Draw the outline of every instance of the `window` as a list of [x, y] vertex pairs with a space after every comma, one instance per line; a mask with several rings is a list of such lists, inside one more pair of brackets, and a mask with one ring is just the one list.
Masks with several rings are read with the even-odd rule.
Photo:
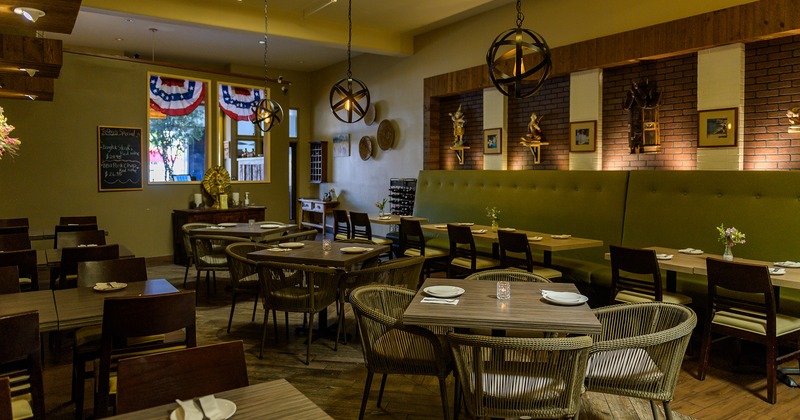
[[221, 120], [220, 127], [224, 143], [223, 154], [224, 166], [229, 171], [232, 181], [269, 181], [269, 136], [261, 132], [251, 120], [253, 116], [252, 108], [264, 97], [264, 90], [254, 86], [239, 85], [218, 83], [218, 102], [221, 111]]
[[294, 139], [298, 138], [298, 119], [297, 121], [298, 114], [298, 110], [290, 107], [289, 112], [289, 138]]
[[207, 138], [208, 116], [206, 105], [208, 101], [208, 81], [186, 79], [176, 76], [149, 74], [149, 116], [148, 120], [149, 142], [148, 158], [149, 164], [149, 182], [172, 182], [201, 181], [205, 172], [208, 146]]

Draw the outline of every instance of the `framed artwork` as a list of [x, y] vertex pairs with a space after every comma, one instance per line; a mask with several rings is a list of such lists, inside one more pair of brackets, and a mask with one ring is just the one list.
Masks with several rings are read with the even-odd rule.
[[592, 121], [574, 122], [570, 123], [570, 152], [594, 152], [596, 149], [596, 121]]
[[333, 137], [333, 157], [345, 157], [350, 156], [350, 145], [349, 134], [342, 134]]
[[737, 128], [738, 108], [723, 109], [699, 111], [698, 147], [732, 147], [737, 145]]
[[484, 129], [484, 154], [501, 154], [501, 140], [502, 128]]

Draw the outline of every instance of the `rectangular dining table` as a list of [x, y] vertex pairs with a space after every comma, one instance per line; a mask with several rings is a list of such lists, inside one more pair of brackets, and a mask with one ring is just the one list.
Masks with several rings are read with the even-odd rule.
[[[598, 247], [603, 247], [603, 241], [595, 239], [582, 238], [569, 235], [563, 235], [568, 237], [558, 237], [562, 235], [538, 232], [505, 227], [506, 228], [498, 228], [526, 234], [528, 238], [528, 242], [532, 250], [539, 250], [543, 251], [543, 265], [547, 267], [552, 267], [552, 252]], [[490, 226], [475, 224], [470, 224], [473, 236], [477, 240], [491, 241], [494, 245], [498, 243], [498, 235], [496, 231], [492, 231], [492, 227]], [[423, 231], [434, 233], [447, 233], [446, 224], [426, 224], [422, 226]], [[495, 249], [495, 255], [498, 251]]]
[[419, 221], [421, 223], [429, 221], [426, 217], [408, 216], [402, 216], [394, 214], [387, 214], [382, 216], [378, 214], [369, 214], [369, 222], [382, 225], [399, 225], [401, 218], [406, 219]]
[[[293, 224], [276, 224], [266, 223], [256, 224], [250, 228], [249, 223], [224, 223], [217, 226], [211, 227], [198, 228], [191, 231], [193, 234], [214, 235], [234, 236], [238, 237], [249, 238], [252, 240], [257, 240], [271, 235], [285, 233], [297, 227]], [[269, 226], [268, 228], [262, 228], [262, 226]]]
[[[413, 325], [451, 327], [460, 329], [481, 328], [490, 328], [494, 330], [513, 330], [581, 334], [595, 334], [601, 332], [601, 324], [587, 303], [573, 306], [564, 306], [550, 303], [542, 298], [542, 290], [579, 293], [574, 284], [564, 283], [511, 282], [511, 298], [507, 300], [499, 300], [496, 296], [496, 282], [481, 280], [468, 281], [457, 279], [428, 278], [418, 292], [403, 314], [403, 323]], [[427, 295], [423, 290], [431, 286], [456, 286], [465, 290], [455, 305], [436, 303], [422, 303], [422, 299]]]
[[[284, 379], [280, 379], [216, 393], [214, 397], [230, 400], [237, 406], [233, 419], [270, 419], [303, 420], [333, 419], [292, 385]], [[165, 420], [171, 418], [171, 413], [179, 407], [176, 402], [112, 417], [117, 420]]]
[[3, 316], [35, 310], [39, 313], [39, 324], [40, 332], [49, 332], [58, 330], [58, 317], [53, 292], [50, 290], [40, 290], [21, 293], [4, 294], [0, 295], [0, 316]]
[[[356, 264], [375, 258], [389, 250], [389, 246], [381, 245], [369, 245], [332, 241], [330, 251], [323, 251], [322, 246], [322, 241], [307, 241], [300, 242], [304, 246], [286, 251], [276, 251], [281, 245], [268, 249], [264, 249], [249, 253], [248, 258], [257, 261], [276, 261], [288, 263], [314, 265], [340, 268], [348, 271]], [[363, 248], [367, 251], [349, 253], [342, 250], [349, 248]]]

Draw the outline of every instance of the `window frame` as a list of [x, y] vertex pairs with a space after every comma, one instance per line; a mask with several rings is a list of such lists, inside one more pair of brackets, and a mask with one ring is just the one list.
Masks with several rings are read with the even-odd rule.
[[[225, 85], [250, 89], [258, 89], [265, 92], [265, 97], [269, 98], [271, 93], [271, 89], [260, 86], [222, 80], [218, 80], [214, 89], [215, 101], [214, 103], [217, 115], [217, 138], [219, 150], [218, 157], [219, 166], [225, 167], [225, 152], [232, 156], [234, 151], [230, 146], [230, 142], [234, 140], [234, 130], [238, 133], [236, 126], [236, 122], [222, 111], [219, 106], [219, 95], [220, 85]], [[260, 180], [238, 180], [238, 172], [236, 175], [237, 180], [233, 180], [235, 174], [231, 173], [231, 184], [267, 184], [271, 183], [271, 171], [272, 167], [271, 163], [272, 145], [270, 132], [266, 132], [261, 138], [261, 150], [264, 167], [264, 179]], [[229, 121], [231, 122], [230, 131], [231, 138], [227, 138], [228, 128], [225, 124]], [[254, 137], [257, 141], [261, 133], [256, 126]]]

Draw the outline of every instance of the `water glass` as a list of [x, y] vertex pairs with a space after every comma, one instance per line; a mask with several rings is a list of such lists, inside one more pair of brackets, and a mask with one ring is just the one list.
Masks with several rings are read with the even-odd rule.
[[323, 251], [330, 251], [332, 248], [332, 241], [333, 240], [325, 238], [327, 239], [322, 239], [322, 247]]
[[253, 229], [255, 225], [255, 219], [249, 219], [248, 222], [248, 227], [251, 229]]
[[510, 282], [506, 281], [498, 281], [496, 285], [496, 295], [497, 299], [502, 300], [509, 300], [511, 296], [511, 286]]

